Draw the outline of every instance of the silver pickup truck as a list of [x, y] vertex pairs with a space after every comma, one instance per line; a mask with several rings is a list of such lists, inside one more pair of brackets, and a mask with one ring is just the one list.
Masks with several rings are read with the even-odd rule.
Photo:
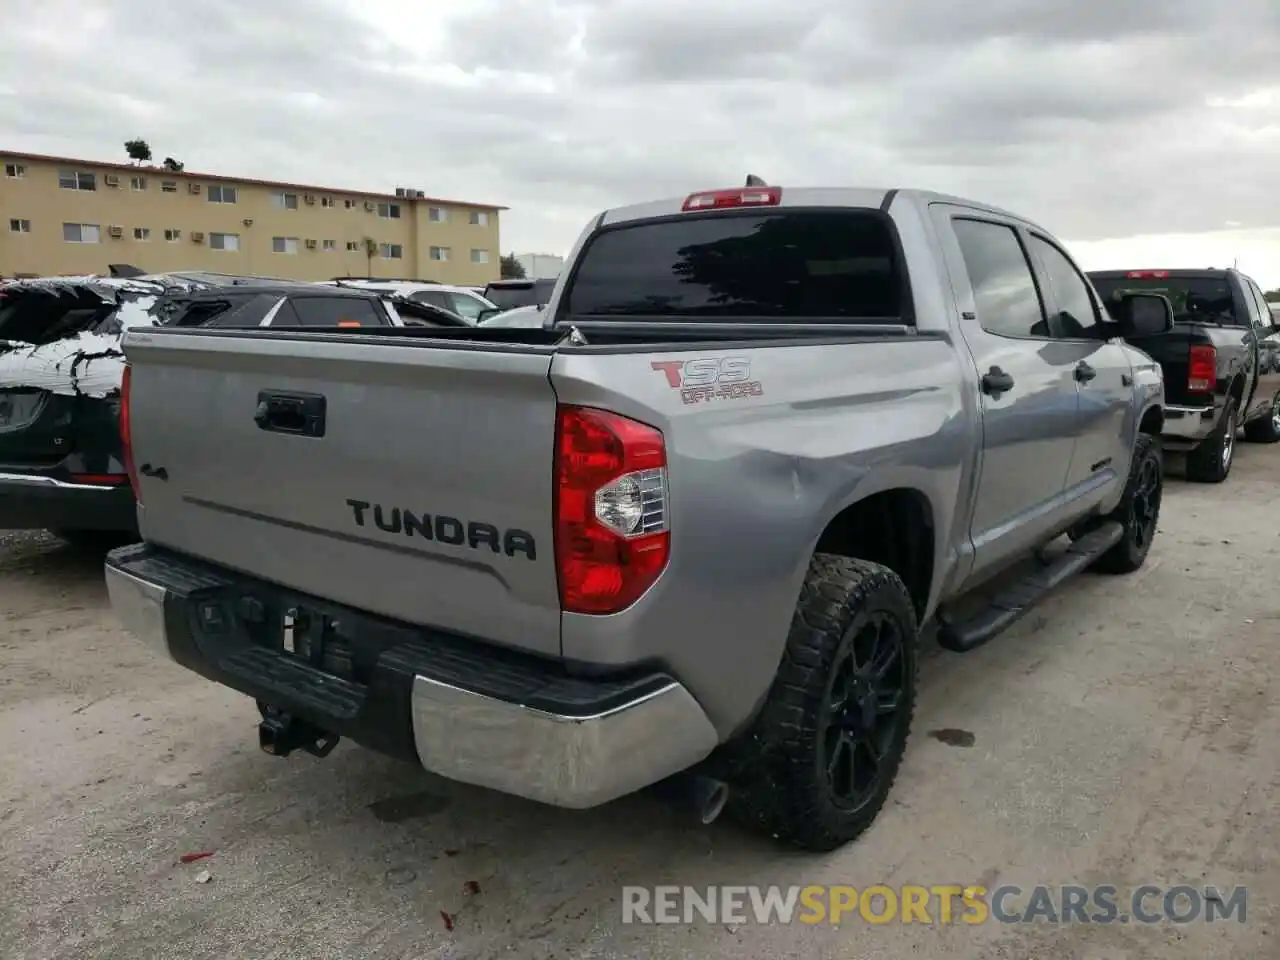
[[[943, 646], [967, 651], [999, 632], [1066, 577], [1087, 567], [1122, 574], [1142, 565], [1155, 535], [1162, 490], [1160, 368], [1119, 337], [1160, 333], [1173, 323], [1166, 298], [1135, 293], [1106, 313], [1087, 279], [1048, 232], [1015, 215], [962, 199], [902, 190], [784, 188], [753, 185], [606, 211], [586, 227], [536, 329], [131, 329], [122, 426], [144, 543], [110, 553], [105, 567], [111, 602], [129, 628], [162, 655], [258, 700], [264, 750], [327, 753], [342, 735], [451, 778], [566, 807], [583, 809], [655, 784], [685, 799], [706, 823], [724, 807], [802, 849], [831, 850], [863, 832], [883, 805], [904, 753], [916, 697], [917, 637], [935, 619]], [[992, 595], [962, 614], [957, 601], [985, 583]]]

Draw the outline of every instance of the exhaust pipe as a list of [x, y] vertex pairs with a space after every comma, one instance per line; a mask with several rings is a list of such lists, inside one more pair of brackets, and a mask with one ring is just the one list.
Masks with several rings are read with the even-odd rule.
[[729, 794], [728, 785], [723, 781], [707, 776], [687, 773], [676, 775], [655, 785], [654, 791], [660, 798], [681, 808], [692, 812], [700, 824], [709, 825], [719, 817], [725, 808]]

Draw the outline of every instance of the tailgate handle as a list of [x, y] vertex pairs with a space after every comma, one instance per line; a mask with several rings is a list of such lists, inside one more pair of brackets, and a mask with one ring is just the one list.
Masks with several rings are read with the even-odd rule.
[[254, 419], [261, 430], [313, 437], [324, 437], [326, 404], [325, 397], [318, 394], [269, 391], [260, 391]]

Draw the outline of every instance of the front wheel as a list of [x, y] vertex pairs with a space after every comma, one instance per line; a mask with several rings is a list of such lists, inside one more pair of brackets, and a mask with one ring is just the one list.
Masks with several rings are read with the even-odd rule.
[[1092, 564], [1092, 570], [1103, 573], [1120, 574], [1131, 573], [1142, 566], [1150, 550], [1157, 529], [1163, 489], [1163, 461], [1161, 448], [1157, 438], [1141, 433], [1136, 442], [1125, 490], [1119, 505], [1102, 522], [1112, 521], [1121, 523], [1123, 534], [1119, 541]]
[[917, 617], [906, 587], [893, 571], [875, 563], [820, 553], [813, 558], [793, 618], [781, 664], [760, 715], [738, 747], [730, 794], [731, 809], [739, 818], [795, 847], [820, 852], [831, 851], [855, 839], [871, 825], [885, 802], [904, 756], [915, 706], [918, 635]]
[[1244, 430], [1245, 439], [1251, 442], [1262, 443], [1274, 443], [1280, 440], [1280, 391], [1273, 398], [1269, 411], [1255, 420], [1246, 423]]

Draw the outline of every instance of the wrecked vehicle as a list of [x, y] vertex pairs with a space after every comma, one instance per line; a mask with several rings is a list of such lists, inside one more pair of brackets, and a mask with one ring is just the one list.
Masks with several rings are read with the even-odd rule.
[[161, 317], [160, 303], [165, 294], [193, 286], [166, 278], [94, 277], [45, 278], [11, 281], [0, 287], [0, 529], [49, 529], [65, 539], [90, 541], [104, 534], [137, 534], [136, 509], [123, 460], [119, 432], [120, 385], [124, 364], [119, 337], [126, 327], [154, 325]]
[[[1168, 300], [1140, 292], [1121, 299], [1114, 322], [1063, 246], [1035, 224], [986, 205], [910, 190], [792, 189], [751, 185], [606, 211], [587, 226], [535, 329], [232, 330], [204, 328], [127, 331], [123, 423], [144, 542], [111, 552], [104, 567], [110, 600], [125, 626], [158, 654], [257, 700], [264, 751], [328, 753], [341, 735], [451, 778], [568, 808], [586, 808], [661, 783], [707, 823], [729, 804], [744, 820], [803, 849], [830, 850], [862, 834], [885, 803], [905, 752], [914, 711], [920, 625], [937, 620], [941, 645], [963, 653], [990, 639], [1082, 569], [1121, 575], [1143, 566], [1156, 533], [1164, 478], [1159, 441], [1165, 396], [1159, 366], [1117, 337], [1158, 334], [1173, 325]], [[1031, 560], [1025, 575], [984, 598], [977, 588]]]

